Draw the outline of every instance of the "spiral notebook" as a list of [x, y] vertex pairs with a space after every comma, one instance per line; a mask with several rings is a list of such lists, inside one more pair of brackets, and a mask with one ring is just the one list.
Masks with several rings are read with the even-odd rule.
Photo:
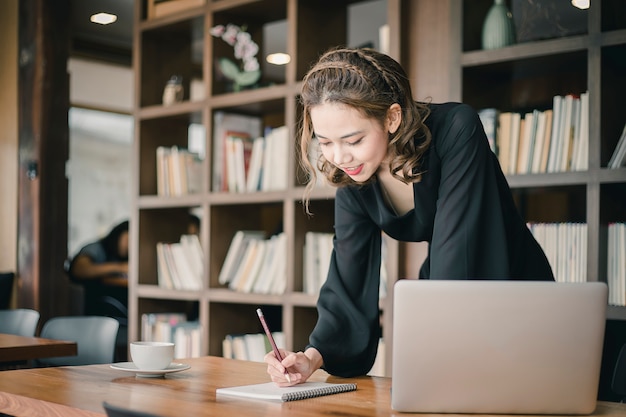
[[308, 381], [304, 383], [290, 387], [279, 387], [273, 382], [231, 387], [219, 388], [215, 391], [217, 395], [231, 396], [244, 398], [281, 401], [285, 402], [329, 395], [357, 390], [357, 385], [354, 383], [340, 383], [312, 382]]

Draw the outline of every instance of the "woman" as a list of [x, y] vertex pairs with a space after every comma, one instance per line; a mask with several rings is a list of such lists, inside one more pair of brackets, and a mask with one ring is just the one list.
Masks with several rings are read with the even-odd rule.
[[[414, 102], [408, 79], [402, 67], [390, 57], [372, 50], [360, 49], [335, 49], [324, 54], [304, 78], [301, 95], [303, 114], [301, 138], [302, 161], [311, 175], [308, 190], [315, 181], [315, 171], [307, 159], [310, 143], [318, 139], [321, 152], [317, 166], [329, 182], [338, 187], [335, 200], [335, 236], [333, 253], [326, 283], [321, 290], [318, 301], [318, 319], [305, 352], [281, 352], [284, 359], [280, 363], [271, 352], [265, 358], [272, 381], [282, 386], [303, 383], [320, 366], [333, 375], [352, 376], [366, 374], [374, 363], [379, 337], [378, 289], [379, 285], [381, 230], [399, 241], [429, 241], [429, 255], [420, 272], [421, 279], [509, 279], [554, 280], [548, 260], [519, 215], [496, 157], [491, 151], [477, 113], [468, 106], [459, 103], [431, 104]], [[289, 374], [290, 383], [284, 374], [286, 368]]]

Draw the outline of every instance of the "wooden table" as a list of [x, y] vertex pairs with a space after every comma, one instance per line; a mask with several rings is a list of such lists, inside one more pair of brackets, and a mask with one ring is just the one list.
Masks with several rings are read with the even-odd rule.
[[8, 334], [0, 334], [0, 363], [5, 362], [13, 362], [30, 360], [42, 358], [66, 356], [73, 356], [77, 354], [77, 346], [76, 342], [50, 339], [35, 337], [30, 337]]
[[[169, 374], [162, 378], [137, 378], [134, 374], [112, 369], [107, 365], [102, 365], [33, 369], [0, 372], [0, 412], [20, 416], [104, 416], [103, 401], [127, 408], [153, 413], [164, 417], [195, 416], [236, 416], [307, 417], [323, 415], [362, 416], [403, 416], [407, 414], [394, 412], [390, 406], [390, 378], [364, 377], [346, 379], [331, 377], [319, 370], [311, 380], [327, 380], [331, 382], [357, 382], [357, 391], [304, 400], [283, 403], [259, 400], [251, 400], [222, 397], [216, 398], [215, 389], [222, 387], [269, 381], [264, 363], [247, 362], [215, 357], [204, 357], [179, 361], [191, 365], [189, 370]], [[600, 402], [594, 416], [607, 416], [614, 417], [626, 415], [626, 404]]]

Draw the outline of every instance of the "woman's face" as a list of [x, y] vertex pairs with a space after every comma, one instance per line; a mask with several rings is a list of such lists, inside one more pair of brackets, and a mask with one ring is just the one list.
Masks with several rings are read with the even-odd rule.
[[388, 126], [383, 127], [375, 119], [367, 118], [354, 108], [342, 104], [332, 103], [325, 103], [310, 108], [310, 114], [314, 135], [318, 138], [321, 151], [325, 159], [342, 170], [356, 182], [365, 182], [376, 173], [387, 154], [388, 138]]

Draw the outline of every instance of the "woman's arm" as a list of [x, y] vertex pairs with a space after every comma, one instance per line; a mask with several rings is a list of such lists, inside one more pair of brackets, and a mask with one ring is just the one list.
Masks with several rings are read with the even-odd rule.
[[326, 282], [321, 289], [317, 304], [318, 321], [310, 337], [309, 348], [313, 347], [321, 354], [325, 370], [332, 374], [343, 376], [363, 375], [369, 371], [375, 359], [380, 335], [378, 300], [379, 296], [381, 253], [381, 231], [369, 217], [361, 205], [358, 196], [358, 189], [338, 188], [335, 200], [335, 231], [334, 246]]
[[78, 255], [72, 263], [70, 272], [75, 279], [96, 279], [117, 274], [127, 274], [128, 270], [128, 262], [111, 262], [95, 263], [88, 255], [82, 254], [84, 255]]

